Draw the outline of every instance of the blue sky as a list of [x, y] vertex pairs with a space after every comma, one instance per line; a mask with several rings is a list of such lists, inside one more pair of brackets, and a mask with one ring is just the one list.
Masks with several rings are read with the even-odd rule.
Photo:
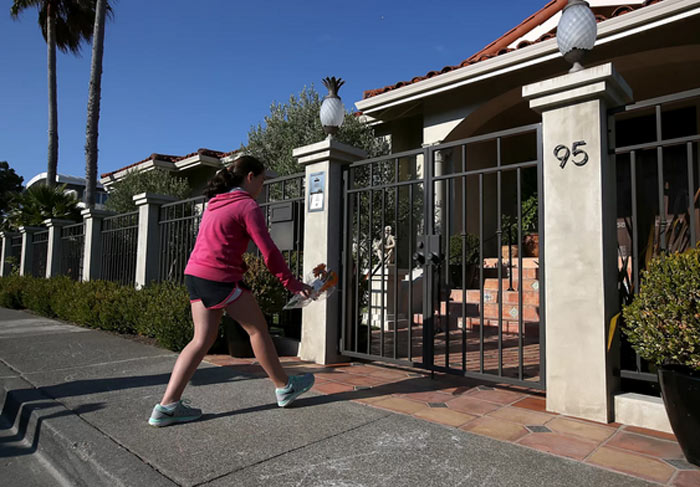
[[[156, 153], [184, 155], [203, 147], [227, 152], [246, 142], [249, 128], [263, 121], [273, 101], [283, 102], [312, 83], [321, 94], [326, 94], [320, 80], [326, 76], [339, 76], [347, 81], [339, 93], [349, 111], [365, 90], [378, 88], [462, 61], [545, 5], [548, 0], [498, 0], [372, 1], [358, 0], [346, 2], [257, 0], [249, 1], [120, 0], [114, 3], [114, 17], [106, 26], [102, 101], [99, 142], [99, 174], [112, 171]], [[26, 181], [47, 167], [47, 93], [46, 46], [37, 23], [37, 10], [26, 10], [16, 22], [10, 19], [8, 1], [0, 18], [0, 160], [6, 160]], [[83, 177], [85, 172], [84, 144], [91, 47], [85, 44], [80, 57], [58, 52], [59, 173]]]

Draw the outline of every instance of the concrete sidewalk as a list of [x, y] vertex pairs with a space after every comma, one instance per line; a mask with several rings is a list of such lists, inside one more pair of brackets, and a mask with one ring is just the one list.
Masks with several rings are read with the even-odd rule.
[[0, 308], [0, 403], [5, 424], [0, 423], [0, 458], [12, 460], [13, 469], [0, 467], [0, 477], [17, 476], [17, 458], [38, 454], [56, 469], [56, 483], [81, 486], [176, 486], [409, 486], [629, 486], [654, 485], [622, 475], [503, 442], [343, 400], [338, 396], [309, 393], [288, 409], [277, 408], [271, 383], [266, 379], [229, 368], [203, 363], [184, 394], [206, 413], [198, 422], [159, 429], [149, 427], [146, 422], [154, 404], [160, 399], [177, 354], [96, 330], [89, 330], [20, 312]]

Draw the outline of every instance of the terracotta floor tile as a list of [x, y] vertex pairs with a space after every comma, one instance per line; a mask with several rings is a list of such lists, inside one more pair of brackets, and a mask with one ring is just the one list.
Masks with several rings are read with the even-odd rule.
[[618, 429], [622, 427], [623, 425], [624, 424], [613, 422], [600, 422], [587, 419], [570, 416], [562, 416], [566, 418], [573, 419], [591, 424], [610, 427]]
[[329, 381], [329, 382], [317, 384], [314, 385], [313, 390], [325, 394], [335, 394], [345, 392], [354, 391], [353, 386]]
[[571, 435], [598, 443], [602, 442], [609, 438], [616, 432], [616, 428], [607, 427], [569, 419], [562, 417], [557, 417], [546, 424], [551, 430], [562, 434]]
[[372, 396], [364, 397], [356, 399], [353, 399], [354, 402], [358, 402], [368, 404], [370, 404], [384, 400], [393, 397], [390, 395], [379, 395], [375, 396]]
[[454, 386], [450, 387], [442, 387], [439, 389], [443, 392], [448, 393], [454, 396], [460, 396], [465, 394], [472, 390], [477, 386]]
[[405, 372], [391, 369], [375, 368], [375, 370], [369, 372], [369, 375], [373, 377], [377, 377], [389, 379], [404, 379], [409, 375]]
[[459, 396], [446, 402], [447, 406], [452, 409], [470, 414], [480, 415], [478, 416], [484, 415], [499, 408], [499, 405], [471, 397], [468, 394], [463, 396]]
[[415, 413], [414, 416], [419, 418], [428, 420], [445, 425], [457, 427], [466, 423], [476, 418], [476, 416], [466, 414], [446, 408], [428, 408], [426, 409], [422, 409]]
[[341, 377], [345, 376], [346, 375], [339, 372], [324, 372], [315, 374], [316, 379], [317, 378], [321, 378], [331, 380], [337, 380]]
[[636, 454], [605, 446], [600, 448], [587, 459], [587, 463], [605, 467], [646, 479], [662, 483], [666, 483], [675, 471], [675, 469], [664, 462], [650, 457]]
[[539, 413], [521, 408], [509, 407], [503, 407], [488, 414], [489, 417], [506, 420], [523, 425], [544, 425], [555, 417], [546, 413]]
[[342, 383], [351, 385], [366, 386], [375, 386], [387, 383], [387, 380], [382, 378], [366, 376], [367, 375], [358, 375], [346, 374], [342, 376], [337, 376], [333, 378], [333, 380]]
[[426, 392], [403, 393], [400, 397], [405, 397], [414, 400], [418, 401], [431, 402], [445, 402], [453, 398], [450, 394], [437, 391], [424, 391]]
[[413, 414], [422, 409], [427, 409], [428, 407], [423, 403], [414, 401], [407, 399], [394, 397], [372, 403], [372, 405], [378, 407], [408, 414]]
[[460, 428], [462, 430], [478, 434], [505, 441], [516, 441], [529, 433], [523, 426], [505, 421], [501, 421], [484, 416], [476, 419]]
[[483, 390], [479, 389], [474, 389], [468, 393], [473, 397], [503, 405], [512, 403], [520, 399], [524, 398], [524, 394], [500, 389]]
[[551, 432], [553, 433], [533, 433], [522, 439], [518, 443], [522, 445], [537, 449], [542, 451], [571, 458], [578, 460], [582, 460], [592, 452], [597, 447], [596, 443]]
[[672, 484], [675, 487], [695, 487], [700, 486], [700, 471], [680, 471], [674, 480]]
[[363, 375], [368, 375], [372, 372], [375, 372], [382, 369], [380, 367], [368, 365], [354, 365], [344, 369], [343, 371], [350, 374]]
[[543, 398], [531, 396], [516, 402], [512, 406], [524, 408], [539, 412], [546, 412], [546, 400]]
[[683, 454], [678, 444], [674, 442], [637, 434], [628, 433], [623, 430], [617, 433], [606, 445], [626, 450], [662, 458], [682, 458]]
[[650, 429], [632, 426], [625, 426], [624, 431], [632, 433], [635, 433], [654, 437], [671, 441], [677, 441], [677, 440], [674, 434]]

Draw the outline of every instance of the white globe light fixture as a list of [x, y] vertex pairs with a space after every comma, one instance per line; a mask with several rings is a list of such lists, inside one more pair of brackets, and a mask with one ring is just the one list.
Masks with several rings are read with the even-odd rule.
[[572, 73], [584, 69], [580, 62], [594, 47], [597, 34], [597, 23], [594, 15], [590, 9], [588, 3], [583, 0], [568, 0], [568, 3], [564, 9], [558, 24], [556, 37], [559, 49], [564, 58], [574, 65], [569, 72]]
[[322, 80], [324, 85], [328, 90], [328, 94], [323, 101], [320, 110], [320, 117], [323, 128], [328, 137], [332, 137], [342, 125], [345, 114], [345, 109], [337, 92], [344, 83], [343, 79], [332, 77], [328, 77]]

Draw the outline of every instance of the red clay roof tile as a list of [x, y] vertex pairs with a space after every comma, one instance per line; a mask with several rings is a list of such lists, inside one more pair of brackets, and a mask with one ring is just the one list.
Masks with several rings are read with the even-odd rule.
[[101, 174], [101, 178], [108, 177], [117, 173], [134, 167], [149, 161], [155, 160], [172, 163], [191, 157], [198, 154], [212, 157], [221, 158], [234, 154], [237, 150], [226, 152], [218, 151], [204, 148], [200, 148], [195, 152], [182, 156], [153, 153], [146, 158], [111, 172]]

